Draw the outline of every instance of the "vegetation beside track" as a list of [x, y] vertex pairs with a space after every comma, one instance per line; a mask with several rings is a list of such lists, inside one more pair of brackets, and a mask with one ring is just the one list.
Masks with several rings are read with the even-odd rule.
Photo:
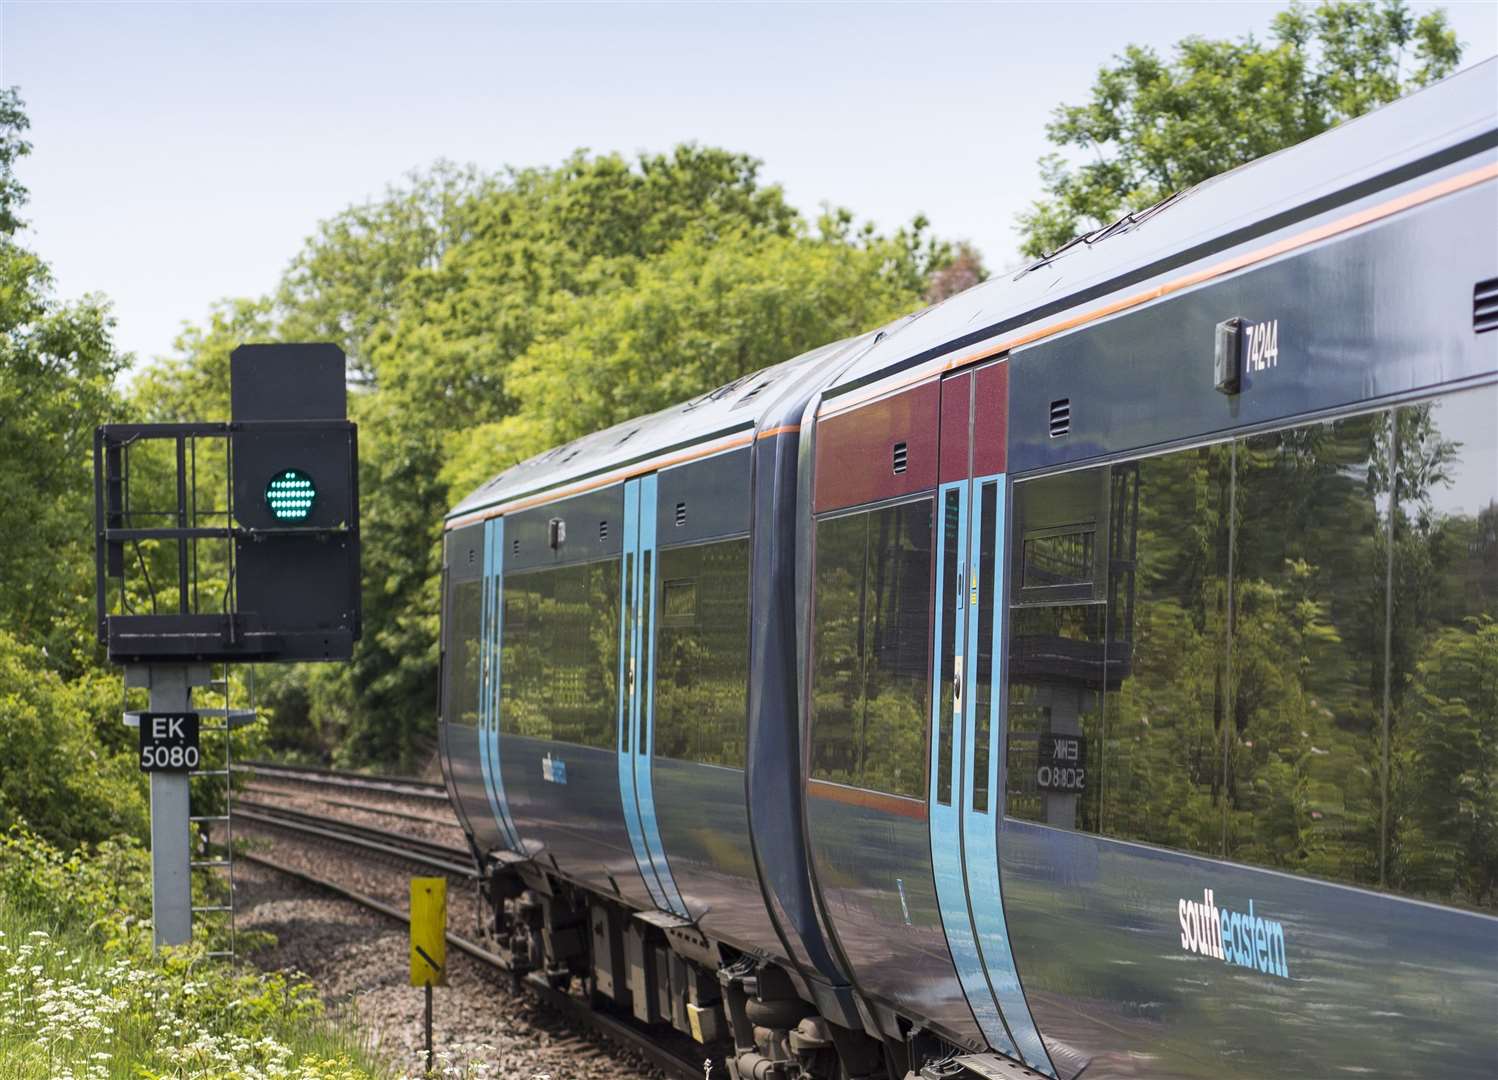
[[149, 858], [137, 844], [109, 842], [68, 855], [33, 834], [15, 828], [0, 843], [0, 1075], [4, 1080], [206, 1078], [234, 1077], [339, 1080], [393, 1075], [345, 1024], [332, 1025], [313, 987], [304, 980], [231, 967], [204, 955], [222, 943], [212, 932], [191, 947], [152, 953], [150, 925], [139, 916], [150, 904]]

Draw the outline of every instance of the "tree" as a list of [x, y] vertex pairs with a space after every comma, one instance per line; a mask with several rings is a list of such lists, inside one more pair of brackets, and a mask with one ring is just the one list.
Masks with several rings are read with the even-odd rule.
[[112, 321], [104, 300], [93, 296], [67, 305], [56, 300], [47, 264], [15, 242], [26, 193], [14, 176], [13, 165], [30, 150], [21, 135], [28, 125], [16, 90], [0, 90], [0, 462], [0, 608], [0, 624], [42, 651], [61, 670], [75, 672], [90, 661], [92, 622], [92, 436], [94, 426], [113, 417], [117, 402], [113, 381], [127, 360], [114, 350], [110, 337]]
[[[269, 697], [291, 724], [316, 725], [346, 760], [414, 766], [434, 745], [441, 518], [454, 501], [515, 460], [595, 428], [650, 412], [921, 306], [923, 294], [954, 261], [952, 246], [934, 237], [923, 218], [886, 236], [833, 207], [812, 226], [759, 173], [759, 163], [746, 155], [690, 144], [633, 159], [577, 152], [559, 165], [486, 174], [441, 163], [320, 226], [268, 299], [225, 302], [177, 342], [178, 355], [147, 370], [135, 382], [135, 405], [153, 419], [209, 419], [226, 411], [227, 354], [239, 341], [329, 338], [343, 345], [355, 372], [350, 414], [360, 423], [365, 633], [349, 668], [304, 670], [270, 681]], [[942, 288], [983, 273], [973, 254]]]
[[403, 285], [414, 270], [439, 268], [446, 252], [469, 237], [475, 220], [473, 210], [480, 197], [496, 183], [473, 168], [438, 160], [428, 171], [410, 173], [404, 186], [390, 186], [383, 198], [352, 206], [320, 224], [284, 275], [274, 301], [283, 339], [336, 341], [343, 349], [357, 380], [368, 383], [375, 378], [369, 354], [397, 311]]
[[1090, 156], [1080, 164], [1054, 152], [1039, 161], [1045, 196], [1017, 217], [1023, 255], [1036, 258], [1078, 236], [1241, 164], [1295, 144], [1453, 72], [1462, 52], [1442, 10], [1414, 18], [1402, 0], [1359, 2], [1327, 0], [1311, 10], [1298, 3], [1275, 16], [1267, 45], [1248, 35], [1235, 41], [1187, 37], [1168, 61], [1148, 47], [1130, 46], [1098, 75], [1087, 104], [1058, 106], [1046, 131], [1053, 144]]
[[108, 307], [95, 296], [69, 305], [56, 301], [47, 265], [15, 241], [27, 192], [14, 176], [14, 164], [30, 150], [21, 136], [28, 124], [16, 90], [0, 90], [0, 463], [0, 690], [0, 829], [22, 822], [61, 845], [100, 840], [118, 831], [143, 834], [146, 818], [140, 776], [123, 744], [118, 683], [97, 665], [98, 651], [93, 642], [92, 432], [95, 425], [113, 418], [117, 404], [113, 378], [127, 361], [112, 348]]
[[919, 220], [887, 238], [857, 225], [851, 212], [830, 209], [813, 232], [776, 187], [759, 182], [757, 162], [742, 154], [688, 145], [630, 162], [617, 155], [574, 155], [556, 169], [514, 170], [477, 190], [462, 216], [468, 230], [435, 268], [416, 268], [401, 284], [397, 316], [379, 331], [368, 353], [377, 389], [355, 401], [361, 432], [366, 632], [346, 681], [315, 694], [313, 708], [349, 718], [347, 757], [410, 764], [431, 748], [436, 687], [441, 519], [446, 509], [484, 479], [556, 441], [660, 408], [919, 306], [930, 275], [949, 264], [951, 251]]
[[632, 283], [581, 296], [564, 293], [552, 297], [538, 341], [513, 361], [507, 380], [516, 408], [502, 420], [463, 429], [448, 444], [446, 480], [449, 500], [459, 499], [503, 467], [583, 435], [664, 408], [815, 347], [884, 323], [921, 304], [923, 224], [903, 234], [851, 244], [833, 229], [818, 238], [770, 235], [745, 230], [713, 241], [695, 232], [639, 268]]
[[62, 847], [99, 841], [121, 833], [144, 837], [147, 821], [144, 781], [132, 752], [117, 738], [111, 746], [100, 734], [125, 731], [120, 721], [119, 674], [96, 667], [63, 679], [47, 655], [0, 627], [0, 750], [7, 764], [0, 772], [0, 832], [22, 823]]

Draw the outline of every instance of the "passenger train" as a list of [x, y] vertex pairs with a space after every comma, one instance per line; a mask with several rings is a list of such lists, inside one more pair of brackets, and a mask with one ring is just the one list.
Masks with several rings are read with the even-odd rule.
[[1494, 1077], [1498, 1067], [1498, 64], [1493, 60], [1285, 151], [1229, 172], [935, 306], [506, 469], [450, 512], [445, 529], [441, 741], [449, 794], [482, 865], [496, 933], [517, 964], [692, 1039], [735, 1080], [920, 1076], [1150, 1078]]

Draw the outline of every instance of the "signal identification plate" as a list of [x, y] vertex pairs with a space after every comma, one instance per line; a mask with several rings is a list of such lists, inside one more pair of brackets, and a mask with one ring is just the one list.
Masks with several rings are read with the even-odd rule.
[[197, 768], [201, 761], [199, 742], [199, 713], [191, 711], [176, 712], [143, 712], [138, 714], [139, 752], [139, 766], [142, 771], [151, 772], [163, 771], [180, 772]]

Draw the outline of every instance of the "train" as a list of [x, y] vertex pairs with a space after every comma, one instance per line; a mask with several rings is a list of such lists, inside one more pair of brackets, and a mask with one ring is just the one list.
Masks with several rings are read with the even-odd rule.
[[446, 789], [483, 869], [491, 933], [515, 965], [702, 1049], [708, 1074], [747, 1080], [949, 1077], [1160, 1078], [1490, 1077], [1498, 1074], [1498, 59], [1175, 195], [915, 314], [750, 374], [672, 408], [585, 436], [502, 471], [445, 516], [439, 729]]

